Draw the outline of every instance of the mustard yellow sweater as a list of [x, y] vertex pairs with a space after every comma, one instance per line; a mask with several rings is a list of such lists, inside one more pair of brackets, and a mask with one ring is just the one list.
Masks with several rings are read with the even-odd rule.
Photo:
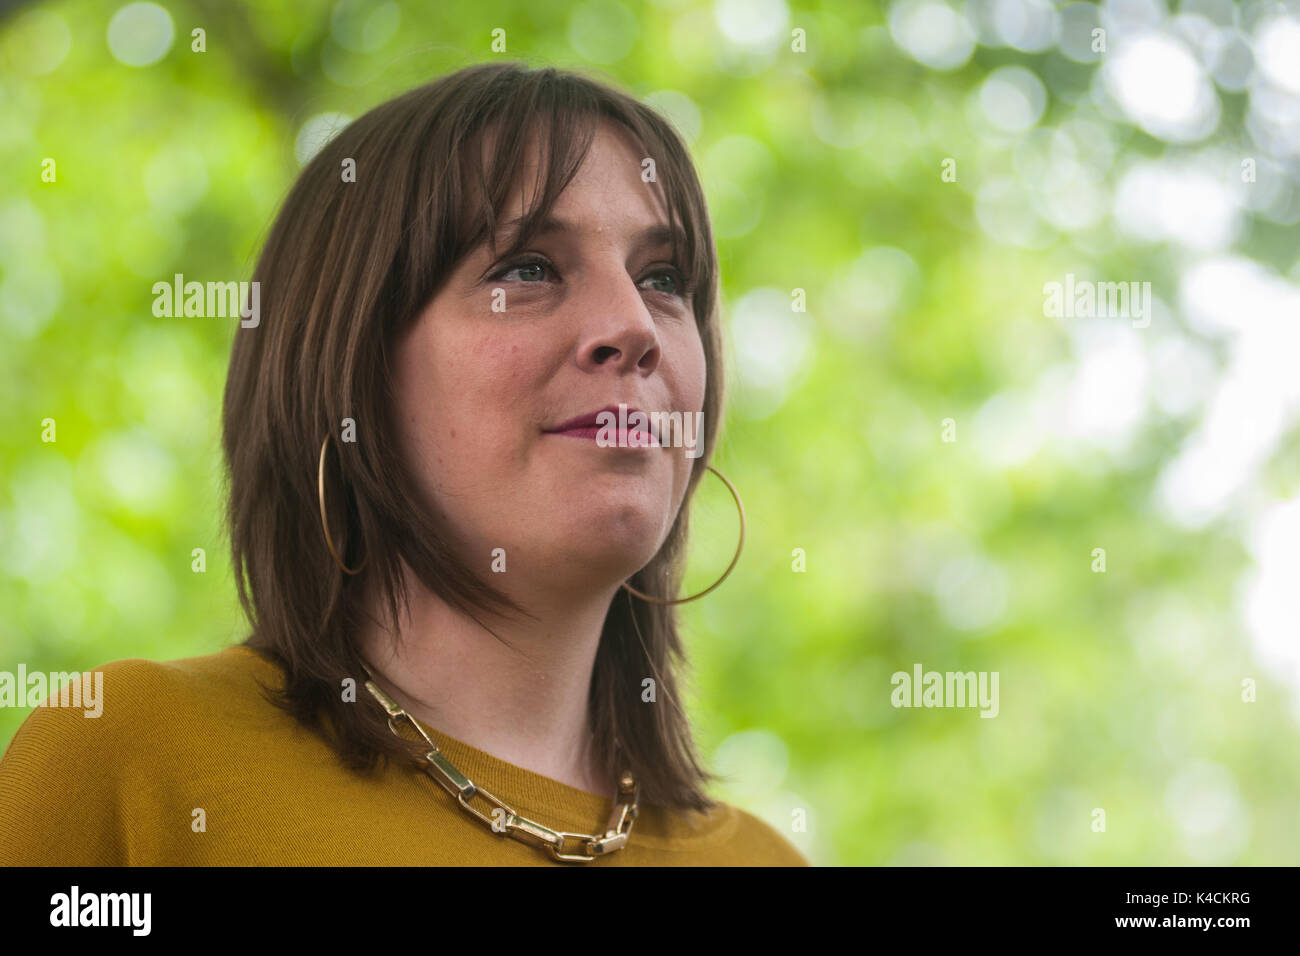
[[[234, 646], [211, 655], [166, 662], [129, 659], [103, 665], [102, 715], [87, 718], [85, 709], [40, 706], [32, 709], [0, 761], [0, 866], [446, 865], [649, 866], [809, 865], [807, 861], [776, 829], [730, 804], [706, 816], [671, 811], [642, 803], [627, 848], [586, 864], [559, 864], [549, 853], [493, 831], [462, 808], [425, 772], [388, 765], [371, 779], [346, 770], [325, 742], [264, 699], [255, 681], [279, 686], [284, 675], [278, 666], [246, 647]], [[591, 834], [604, 828], [612, 801], [513, 765], [425, 726], [431, 737], [465, 775], [525, 816], [556, 830]]]

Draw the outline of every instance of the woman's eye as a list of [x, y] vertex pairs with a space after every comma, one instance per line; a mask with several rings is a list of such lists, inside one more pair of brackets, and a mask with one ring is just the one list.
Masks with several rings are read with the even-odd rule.
[[514, 272], [519, 271], [521, 281], [527, 282], [543, 280], [543, 274], [551, 270], [550, 264], [540, 260], [530, 259], [517, 262], [494, 274], [491, 278], [496, 279], [504, 279]]
[[685, 285], [679, 273], [674, 269], [668, 269], [653, 274], [647, 278], [647, 281], [657, 279], [662, 280], [666, 279], [669, 285], [669, 288], [658, 288], [653, 291], [655, 291], [670, 295], [683, 295]]
[[[547, 275], [555, 275], [554, 270], [550, 263], [540, 259], [527, 259], [514, 262], [489, 277], [494, 280], [507, 280], [513, 272], [519, 274], [519, 281], [529, 284], [545, 281]], [[659, 282], [660, 286], [651, 290], [667, 295], [684, 296], [686, 284], [678, 270], [674, 268], [659, 271], [648, 276], [643, 282]]]

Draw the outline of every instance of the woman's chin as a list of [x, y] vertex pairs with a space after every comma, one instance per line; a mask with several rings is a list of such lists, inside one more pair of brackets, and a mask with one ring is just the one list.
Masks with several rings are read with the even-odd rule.
[[647, 564], [659, 550], [668, 529], [661, 514], [649, 514], [625, 503], [621, 506], [587, 514], [581, 522], [569, 528], [562, 549], [572, 565], [588, 569], [593, 574], [623, 580]]

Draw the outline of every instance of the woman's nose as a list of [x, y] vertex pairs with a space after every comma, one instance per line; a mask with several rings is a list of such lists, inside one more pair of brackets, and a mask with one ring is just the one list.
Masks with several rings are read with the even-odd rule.
[[633, 277], [622, 269], [620, 274], [608, 275], [593, 281], [583, 294], [584, 321], [577, 359], [584, 370], [593, 371], [603, 366], [610, 366], [620, 372], [636, 370], [646, 375], [654, 370], [661, 356], [660, 344], [654, 320]]

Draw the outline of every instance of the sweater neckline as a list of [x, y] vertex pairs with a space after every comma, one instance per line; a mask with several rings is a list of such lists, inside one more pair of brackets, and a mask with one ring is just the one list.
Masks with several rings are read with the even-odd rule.
[[[593, 793], [511, 763], [438, 730], [426, 722], [413, 718], [457, 769], [481, 789], [485, 789], [515, 809], [565, 816], [568, 824], [591, 827], [598, 816], [602, 824], [614, 804], [610, 797]], [[409, 724], [397, 722], [407, 739], [420, 740]], [[497, 788], [509, 788], [509, 797], [500, 789], [494, 789], [491, 781], [498, 781]]]
[[[455, 738], [422, 721], [417, 721], [455, 767], [478, 787], [489, 792], [515, 810], [554, 830], [595, 834], [603, 830], [613, 806], [612, 796], [592, 793], [512, 763]], [[722, 802], [707, 814], [673, 810], [641, 801], [633, 830], [638, 843], [667, 849], [683, 848], [684, 839], [694, 848], [727, 838], [737, 827], [739, 819], [736, 809]], [[257, 651], [244, 645], [233, 645], [252, 655], [283, 678], [281, 667]], [[406, 739], [420, 740], [418, 733], [405, 721], [394, 722]], [[438, 796], [454, 802], [452, 796], [428, 775], [428, 783]], [[481, 809], [490, 805], [480, 801], [476, 805]], [[375, 704], [366, 692], [365, 698]]]

